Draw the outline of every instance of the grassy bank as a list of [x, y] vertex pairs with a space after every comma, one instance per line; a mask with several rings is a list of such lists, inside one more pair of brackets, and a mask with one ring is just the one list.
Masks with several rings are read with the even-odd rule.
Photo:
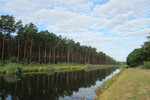
[[82, 64], [73, 64], [69, 63], [57, 64], [52, 64], [54, 65], [48, 64], [33, 64], [25, 65], [14, 63], [7, 63], [9, 64], [1, 65], [0, 68], [0, 73], [3, 74], [7, 74], [18, 73], [16, 72], [20, 71], [24, 73], [31, 72], [41, 72], [45, 71], [54, 72], [69, 71], [74, 70], [83, 70], [83, 69], [87, 71], [90, 70], [92, 70], [100, 68], [115, 67], [119, 66], [117, 65], [98, 65]]
[[120, 68], [120, 72], [114, 76], [103, 83], [102, 86], [98, 87], [95, 91], [95, 99], [97, 100], [102, 93], [112, 85], [116, 82], [119, 77], [124, 71], [126, 68], [126, 66], [121, 66]]
[[[100, 92], [98, 93], [102, 92], [100, 90], [96, 92], [97, 96], [96, 100], [150, 100], [150, 70], [137, 68], [129, 68], [127, 69], [119, 75], [114, 77], [114, 78], [109, 81], [103, 84], [106, 86], [108, 86], [108, 88], [106, 87], [107, 89], [100, 94], [97, 93]], [[112, 81], [113, 79], [113, 83]], [[112, 83], [114, 84], [111, 84]]]

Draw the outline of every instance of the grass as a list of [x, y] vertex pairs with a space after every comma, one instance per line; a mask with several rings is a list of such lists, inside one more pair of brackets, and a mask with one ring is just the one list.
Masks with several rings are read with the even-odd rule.
[[[98, 92], [95, 94], [97, 94], [97, 98], [94, 99], [97, 100], [150, 100], [150, 70], [138, 68], [129, 68], [127, 69], [118, 76], [117, 76], [112, 79], [113, 81], [114, 82], [108, 81], [109, 82], [103, 84], [106, 84], [104, 85], [109, 87], [103, 91], [102, 94], [98, 94]], [[111, 84], [112, 83], [114, 84]]]
[[100, 68], [113, 67], [117, 67], [117, 65], [98, 65], [82, 64], [74, 64], [70, 63], [54, 64], [34, 64], [24, 65], [16, 63], [6, 63], [8, 64], [0, 65], [0, 73], [3, 74], [12, 74], [18, 72], [19, 69], [19, 72], [21, 68], [21, 72], [25, 73], [40, 72], [46, 72], [50, 73], [55, 72], [70, 71], [75, 70], [85, 70], [87, 71], [96, 69]]
[[99, 95], [100, 95], [113, 84], [117, 81], [118, 77], [123, 73], [126, 68], [125, 64], [124, 66], [122, 66], [120, 67], [121, 71], [117, 74], [111, 78], [107, 80], [107, 81], [102, 84], [102, 86], [98, 87], [95, 91], [95, 99], [98, 99]]

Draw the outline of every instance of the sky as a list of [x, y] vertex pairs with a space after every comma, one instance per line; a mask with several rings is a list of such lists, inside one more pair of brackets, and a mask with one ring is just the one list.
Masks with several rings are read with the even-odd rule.
[[86, 45], [91, 46], [97, 48], [97, 51], [102, 51], [108, 55], [112, 57], [118, 61], [125, 61], [128, 54], [136, 48], [140, 48], [143, 43], [148, 40], [146, 38], [150, 32], [150, 0], [0, 0], [0, 14], [3, 15], [9, 14], [14, 16], [18, 20], [22, 20], [24, 24], [28, 24], [31, 22], [37, 26], [39, 30], [48, 30], [58, 35], [62, 35], [62, 37], [67, 37], [68, 39], [72, 39], [77, 42], [80, 42], [81, 45]]

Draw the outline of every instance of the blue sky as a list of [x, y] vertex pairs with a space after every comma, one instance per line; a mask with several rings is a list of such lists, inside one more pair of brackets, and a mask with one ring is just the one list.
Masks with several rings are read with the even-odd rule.
[[61, 35], [70, 39], [73, 39], [77, 42], [79, 42], [83, 45], [89, 45], [95, 47], [98, 51], [102, 51], [119, 61], [126, 61], [127, 56], [133, 49], [138, 48], [143, 44], [143, 42], [147, 40], [146, 37], [150, 31], [150, 0], [0, 0], [0, 14], [7, 14], [12, 15], [18, 20], [22, 20], [24, 24], [28, 24], [28, 23], [32, 22], [41, 30], [48, 30], [57, 34], [57, 35]]

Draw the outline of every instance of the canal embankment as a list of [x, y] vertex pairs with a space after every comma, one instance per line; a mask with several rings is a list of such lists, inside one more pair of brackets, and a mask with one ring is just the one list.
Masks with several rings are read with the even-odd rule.
[[149, 69], [135, 68], [129, 68], [122, 71], [117, 75], [112, 78], [103, 84], [103, 88], [98, 88], [95, 93], [95, 100], [150, 100], [150, 71]]

